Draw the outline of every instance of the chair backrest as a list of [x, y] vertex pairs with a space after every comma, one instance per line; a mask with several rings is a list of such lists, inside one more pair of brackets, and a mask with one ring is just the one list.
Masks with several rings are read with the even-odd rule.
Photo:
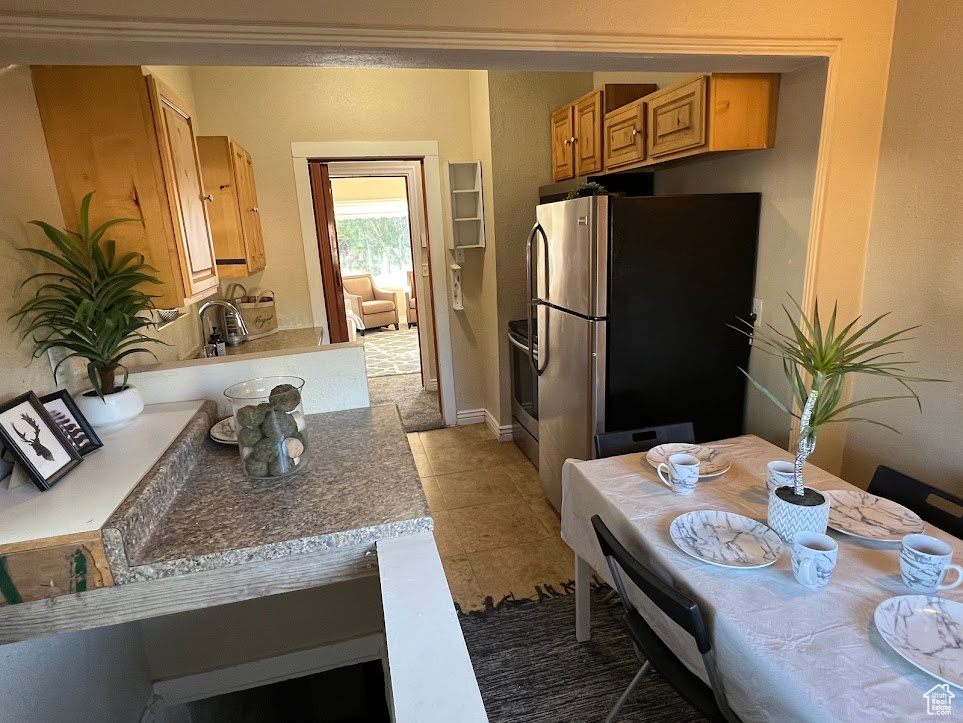
[[367, 274], [361, 275], [345, 276], [341, 279], [344, 290], [353, 295], [360, 296], [365, 301], [369, 301], [374, 300], [373, 283], [372, 277]]
[[613, 432], [596, 435], [594, 439], [596, 457], [601, 458], [647, 451], [658, 445], [672, 442], [685, 443], [694, 443], [695, 439], [693, 426], [691, 422], [686, 422], [618, 432]]
[[[709, 685], [722, 718], [729, 721], [739, 720], [729, 707], [723, 690], [720, 676], [712, 653], [711, 642], [698, 604], [654, 574], [626, 550], [596, 514], [591, 519], [600, 546], [609, 568], [626, 613], [627, 622], [633, 619], [646, 625], [644, 618], [634, 606], [626, 593], [620, 570], [626, 574], [636, 587], [666, 615], [692, 636], [701, 655], [709, 680]], [[645, 654], [644, 640], [637, 633], [631, 623], [628, 628], [635, 644]]]
[[601, 550], [608, 563], [623, 603], [628, 609], [634, 609], [629, 599], [625, 594], [621, 577], [618, 573], [619, 567], [639, 589], [644, 594], [661, 610], [694, 638], [700, 653], [705, 654], [711, 650], [711, 645], [698, 604], [663, 581], [646, 568], [620, 544], [598, 515], [594, 515], [591, 520], [597, 536]]
[[914, 511], [925, 521], [963, 540], [963, 499], [945, 491], [931, 486], [881, 464], [876, 470], [868, 488], [869, 493], [892, 500]]

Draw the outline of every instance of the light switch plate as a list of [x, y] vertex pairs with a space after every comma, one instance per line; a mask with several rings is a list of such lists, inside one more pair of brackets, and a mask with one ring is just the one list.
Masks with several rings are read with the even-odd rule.
[[456, 248], [454, 252], [455, 260], [459, 264], [465, 262], [465, 253], [464, 249], [460, 248]]
[[424, 278], [429, 276], [429, 270], [428, 263], [426, 262], [421, 264], [421, 274]]
[[759, 298], [753, 298], [752, 307], [752, 312], [755, 318], [753, 324], [755, 328], [761, 327], [763, 314], [763, 300]]

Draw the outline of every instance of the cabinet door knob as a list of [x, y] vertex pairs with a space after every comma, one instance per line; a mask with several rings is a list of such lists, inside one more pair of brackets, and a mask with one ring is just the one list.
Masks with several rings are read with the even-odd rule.
[[257, 207], [252, 207], [250, 210], [255, 213], [259, 213], [259, 208]]
[[571, 137], [570, 139], [570, 143], [573, 144], [574, 144], [577, 142], [577, 138], [575, 137]]
[[562, 143], [566, 146], [571, 145], [571, 139], [565, 139]]
[[213, 202], [214, 198], [212, 194], [201, 195], [201, 199], [208, 202]]
[[632, 136], [635, 137], [639, 135], [640, 133], [639, 129], [635, 128], [633, 128], [632, 132]]

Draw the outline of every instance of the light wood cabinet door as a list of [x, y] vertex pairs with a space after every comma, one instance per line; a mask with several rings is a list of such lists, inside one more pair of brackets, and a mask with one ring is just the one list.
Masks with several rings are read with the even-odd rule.
[[206, 205], [209, 198], [203, 188], [200, 164], [190, 111], [170, 90], [152, 76], [148, 76], [147, 81], [154, 113], [162, 164], [170, 203], [174, 216], [174, 227], [184, 284], [188, 291], [190, 303], [218, 285], [218, 278], [214, 251]]
[[232, 140], [231, 144], [233, 164], [237, 181], [238, 199], [247, 261], [248, 273], [252, 274], [264, 269], [266, 264], [260, 213], [257, 197], [252, 156]]
[[[116, 242], [118, 255], [133, 252], [143, 254], [161, 285], [144, 285], [144, 291], [157, 296], [153, 301], [158, 308], [184, 307], [217, 291], [217, 277], [211, 265], [212, 254], [198, 187], [198, 172], [192, 162], [190, 116], [183, 105], [173, 104], [182, 115], [171, 119], [173, 95], [165, 101], [140, 66], [32, 66], [35, 94], [50, 160], [67, 228], [77, 229], [79, 203], [85, 194], [94, 191], [90, 222], [96, 226], [113, 217], [136, 220], [111, 227], [107, 237]], [[170, 140], [178, 144], [176, 171]], [[186, 192], [186, 205], [180, 201]]]
[[603, 96], [602, 91], [596, 90], [577, 100], [574, 104], [575, 142], [575, 175], [580, 176], [601, 171], [603, 163], [602, 145], [602, 104]]
[[573, 178], [575, 174], [574, 149], [574, 107], [570, 104], [554, 112], [551, 119], [552, 131], [552, 175], [554, 182]]
[[681, 85], [647, 96], [647, 151], [650, 159], [676, 152], [706, 145], [706, 76], [700, 76]]
[[639, 163], [645, 160], [646, 151], [645, 144], [645, 105], [640, 99], [605, 115], [604, 123], [604, 163], [606, 171]]

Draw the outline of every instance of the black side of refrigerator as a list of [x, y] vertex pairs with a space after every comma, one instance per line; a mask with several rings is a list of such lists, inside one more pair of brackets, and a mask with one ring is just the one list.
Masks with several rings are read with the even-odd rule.
[[739, 368], [747, 369], [750, 348], [747, 337], [726, 326], [751, 314], [761, 195], [756, 193], [610, 199], [610, 226], [607, 368], [605, 411], [606, 432], [687, 421], [693, 422], [697, 441], [709, 441], [743, 434], [746, 380]]

